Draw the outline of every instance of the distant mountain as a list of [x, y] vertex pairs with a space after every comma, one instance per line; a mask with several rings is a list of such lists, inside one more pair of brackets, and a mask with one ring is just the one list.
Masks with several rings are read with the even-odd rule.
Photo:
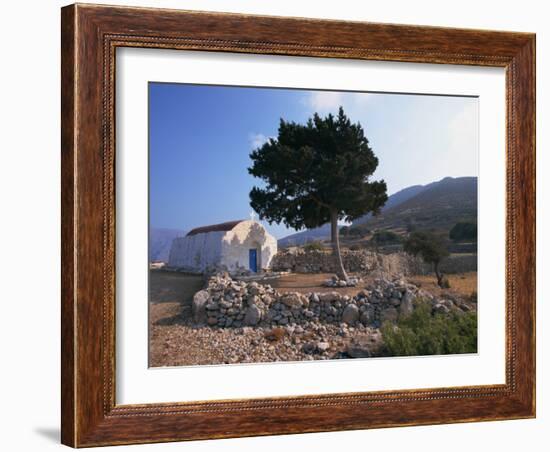
[[[290, 235], [278, 240], [278, 246], [280, 247], [299, 246], [309, 242], [328, 239], [330, 237], [331, 231], [330, 224], [328, 223], [320, 227], [303, 231]], [[419, 193], [425, 186], [419, 185], [415, 185], [399, 191], [388, 197], [388, 199], [382, 211], [390, 208], [400, 203], [405, 201]], [[372, 217], [371, 213], [357, 220], [352, 224], [357, 224], [364, 223]]]
[[184, 236], [186, 231], [176, 229], [160, 228], [150, 228], [149, 233], [149, 262], [168, 262], [168, 259], [171, 245], [174, 238]]
[[283, 248], [293, 246], [297, 246], [314, 241], [322, 240], [326, 239], [330, 237], [331, 231], [330, 222], [320, 227], [303, 231], [290, 235], [278, 240], [278, 246]]
[[[383, 212], [401, 203], [402, 203], [415, 196], [430, 185], [422, 186], [424, 185], [414, 185], [401, 190], [388, 197], [385, 206], [380, 210]], [[372, 214], [368, 214], [356, 220], [351, 224], [355, 225], [362, 224], [370, 220], [373, 216]]]
[[414, 195], [403, 201], [383, 209], [380, 215], [368, 218], [364, 221], [355, 221], [352, 227], [358, 226], [372, 229], [394, 229], [412, 227], [419, 229], [449, 229], [459, 221], [477, 221], [477, 177], [466, 177], [454, 178], [448, 177], [438, 181], [424, 186]]
[[[450, 227], [462, 219], [467, 220], [474, 220], [477, 216], [477, 177], [468, 177], [454, 178], [448, 177], [426, 185], [414, 185], [401, 190], [388, 197], [386, 204], [381, 210], [380, 214], [375, 217], [369, 214], [353, 222], [352, 227], [363, 226], [367, 228], [391, 228], [406, 227], [409, 223], [421, 228], [430, 225], [434, 227]], [[316, 240], [324, 240], [330, 238], [330, 224], [326, 224], [320, 227], [296, 233], [283, 238], [278, 241], [279, 247], [298, 246]]]

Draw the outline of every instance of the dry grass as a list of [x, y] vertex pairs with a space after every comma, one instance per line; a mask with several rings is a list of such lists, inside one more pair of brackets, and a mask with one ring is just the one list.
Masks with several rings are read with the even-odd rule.
[[[293, 274], [285, 275], [278, 279], [270, 281], [269, 284], [280, 291], [294, 291], [302, 293], [317, 292], [327, 292], [336, 291], [339, 293], [354, 296], [368, 284], [373, 277], [363, 277], [364, 282], [355, 287], [345, 288], [333, 288], [323, 286], [323, 282], [331, 277], [333, 274], [329, 273], [311, 274], [303, 274], [295, 273]], [[470, 272], [459, 274], [450, 274], [446, 275], [450, 283], [450, 289], [442, 289], [437, 286], [435, 275], [417, 275], [404, 278], [409, 281], [436, 295], [440, 295], [444, 291], [450, 291], [465, 296], [470, 296], [473, 292], [477, 292], [477, 272]]]
[[150, 270], [149, 275], [149, 294], [151, 303], [157, 303], [190, 302], [194, 294], [202, 288], [204, 284], [203, 276], [197, 275], [193, 275], [181, 273], [162, 271], [164, 270]]
[[280, 327], [275, 327], [265, 333], [265, 338], [270, 341], [278, 341], [282, 339], [285, 335], [286, 334], [286, 330], [284, 328]]
[[435, 275], [423, 275], [413, 276], [406, 278], [411, 282], [419, 286], [431, 293], [438, 295], [444, 292], [454, 292], [464, 296], [470, 296], [473, 292], [477, 292], [477, 272], [466, 272], [468, 273], [454, 274], [446, 274], [445, 277], [448, 278], [450, 285], [450, 289], [442, 289], [437, 286]]
[[303, 293], [316, 292], [329, 292], [336, 291], [344, 295], [355, 296], [365, 285], [360, 283], [357, 287], [335, 288], [322, 286], [325, 281], [333, 276], [333, 273], [304, 274], [298, 273], [292, 273], [294, 274], [284, 275], [278, 279], [267, 282], [267, 283], [281, 292], [287, 291], [291, 291]]

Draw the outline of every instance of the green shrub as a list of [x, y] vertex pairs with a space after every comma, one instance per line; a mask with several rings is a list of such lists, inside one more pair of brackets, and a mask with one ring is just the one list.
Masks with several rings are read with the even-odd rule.
[[416, 303], [416, 308], [409, 316], [400, 319], [396, 325], [386, 322], [382, 327], [382, 332], [385, 345], [385, 353], [389, 356], [409, 356], [477, 353], [477, 313], [452, 313], [447, 315], [437, 313], [432, 315], [430, 303], [423, 301]]
[[321, 251], [325, 249], [320, 241], [311, 241], [313, 242], [306, 243], [303, 247], [304, 250], [309, 251]]
[[347, 235], [350, 236], [360, 237], [370, 233], [370, 229], [362, 225], [351, 225], [346, 232]]
[[371, 239], [372, 242], [379, 245], [390, 244], [400, 243], [402, 240], [401, 236], [392, 231], [386, 230], [379, 230], [381, 231], [376, 231], [373, 235]]
[[457, 222], [450, 231], [449, 234], [450, 239], [454, 241], [469, 240], [477, 240], [477, 224], [469, 222]]

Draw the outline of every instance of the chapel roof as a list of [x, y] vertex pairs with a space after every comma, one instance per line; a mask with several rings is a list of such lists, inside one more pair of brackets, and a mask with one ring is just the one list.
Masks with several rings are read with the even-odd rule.
[[235, 220], [217, 224], [198, 227], [193, 229], [187, 233], [187, 236], [192, 236], [198, 234], [212, 232], [225, 231], [229, 231], [245, 220]]

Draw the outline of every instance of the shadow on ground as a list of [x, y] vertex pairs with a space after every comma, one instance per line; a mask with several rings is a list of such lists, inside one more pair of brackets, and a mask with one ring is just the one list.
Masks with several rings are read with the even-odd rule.
[[34, 429], [35, 433], [47, 439], [52, 442], [58, 443], [59, 444], [61, 440], [60, 439], [60, 429], [56, 427], [39, 427]]

